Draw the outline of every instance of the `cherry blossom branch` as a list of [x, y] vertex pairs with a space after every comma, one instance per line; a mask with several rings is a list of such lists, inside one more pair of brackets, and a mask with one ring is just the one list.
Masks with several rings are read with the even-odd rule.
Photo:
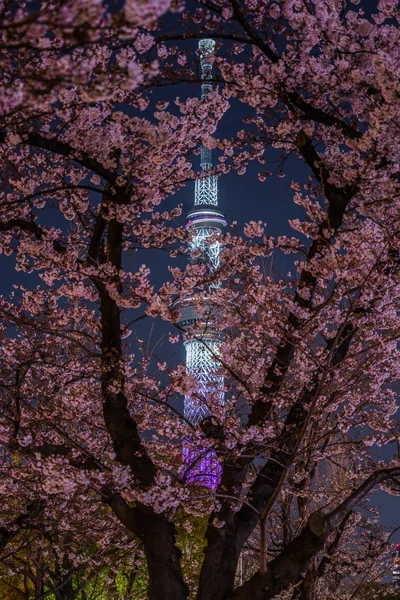
[[44, 506], [43, 500], [35, 500], [28, 505], [25, 512], [21, 514], [12, 522], [8, 528], [2, 527], [0, 529], [0, 554], [6, 546], [15, 536], [22, 527], [33, 518], [37, 518], [43, 510]]
[[[289, 92], [282, 90], [281, 99], [290, 106], [291, 105], [302, 111], [307, 118], [328, 126], [334, 126], [338, 127], [352, 139], [362, 137], [362, 133], [358, 131], [340, 119], [320, 109], [315, 107], [303, 100], [299, 94], [295, 92]], [[265, 55], [273, 64], [277, 64], [281, 58], [272, 51], [268, 45], [258, 34], [246, 19], [239, 0], [230, 0], [234, 10], [233, 16], [246, 32], [253, 42]]]
[[2, 203], [2, 206], [10, 206], [18, 204], [28, 203], [32, 200], [38, 197], [43, 196], [50, 195], [60, 191], [72, 191], [77, 189], [81, 189], [92, 192], [97, 193], [102, 193], [102, 190], [93, 186], [79, 184], [81, 185], [67, 185], [57, 186], [50, 188], [42, 189], [36, 192], [15, 200]]
[[290, 543], [284, 549], [278, 556], [268, 563], [268, 570], [263, 574], [259, 571], [244, 584], [236, 589], [231, 596], [231, 600], [246, 600], [250, 598], [254, 600], [270, 600], [292, 585], [296, 585], [313, 557], [323, 549], [325, 543], [329, 536], [343, 521], [347, 516], [374, 487], [392, 477], [400, 475], [400, 466], [376, 471], [351, 494], [337, 508], [327, 515], [318, 510], [311, 515], [306, 526], [298, 536]]
[[334, 510], [328, 515], [327, 520], [330, 528], [333, 529], [338, 526], [339, 522], [346, 516], [346, 514], [353, 510], [368, 493], [379, 484], [392, 478], [400, 476], [400, 467], [394, 467], [379, 470], [374, 473], [362, 484], [344, 501]]
[[[20, 218], [14, 218], [0, 224], [0, 231], [8, 231], [16, 228], [33, 234], [38, 240], [42, 240], [45, 234], [43, 230], [36, 222], [32, 221], [28, 221], [24, 219]], [[55, 251], [61, 254], [65, 253], [67, 249], [61, 243], [57, 241], [53, 241], [53, 246]]]
[[[52, 138], [48, 138], [36, 133], [31, 133], [22, 134], [20, 143], [25, 144], [45, 150], [71, 159], [87, 169], [96, 173], [105, 180], [110, 183], [115, 184], [116, 178], [115, 174], [101, 165], [97, 160], [89, 156], [86, 152], [76, 149], [64, 142]], [[4, 131], [0, 133], [0, 143], [5, 143], [7, 140], [7, 132]]]
[[32, 330], [44, 333], [50, 337], [58, 338], [66, 340], [72, 344], [75, 345], [83, 350], [88, 354], [94, 357], [100, 357], [99, 353], [89, 349], [76, 338], [76, 334], [85, 336], [84, 332], [72, 331], [73, 335], [69, 335], [60, 331], [55, 330], [50, 327], [43, 326], [34, 319], [31, 319], [25, 315], [20, 314], [16, 315], [12, 314], [11, 312], [0, 307], [0, 315], [8, 319], [12, 323], [20, 327], [25, 327]]

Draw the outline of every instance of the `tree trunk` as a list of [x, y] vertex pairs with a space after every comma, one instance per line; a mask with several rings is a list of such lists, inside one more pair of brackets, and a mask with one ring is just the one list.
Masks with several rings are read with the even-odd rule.
[[235, 515], [231, 513], [229, 518], [231, 522], [226, 524], [224, 528], [217, 528], [210, 524], [206, 534], [208, 545], [205, 554], [205, 558], [201, 570], [197, 600], [225, 600], [233, 588], [236, 571], [241, 549], [241, 545], [238, 540], [237, 531], [237, 527], [235, 521]]
[[183, 579], [180, 564], [181, 551], [176, 547], [174, 525], [163, 516], [156, 513], [150, 508], [142, 506], [138, 509], [139, 533], [142, 540], [147, 561], [149, 576], [148, 596], [149, 600], [187, 600], [189, 592], [188, 586]]

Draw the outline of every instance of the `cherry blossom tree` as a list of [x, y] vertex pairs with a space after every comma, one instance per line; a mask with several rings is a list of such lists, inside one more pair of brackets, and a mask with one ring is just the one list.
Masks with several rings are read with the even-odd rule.
[[[45, 3], [39, 8], [4, 2], [1, 13], [2, 88], [0, 240], [4, 261], [15, 270], [15, 285], [1, 297], [1, 443], [2, 545], [5, 549], [25, 520], [33, 531], [56, 531], [61, 513], [69, 534], [81, 538], [69, 560], [80, 565], [91, 531], [103, 531], [102, 548], [115, 544], [115, 531], [129, 544], [141, 543], [146, 562], [149, 599], [268, 600], [283, 595], [311, 600], [310, 579], [340, 538], [347, 555], [358, 539], [362, 545], [360, 506], [379, 485], [396, 494], [400, 472], [398, 456], [389, 461], [375, 449], [397, 441], [399, 258], [399, 104], [400, 34], [395, 1], [381, 0], [372, 15], [350, 2], [204, 0], [190, 3], [130, 1], [114, 11], [101, 2]], [[260, 181], [285, 174], [285, 159], [292, 154], [308, 168], [309, 180], [291, 182], [293, 202], [303, 208], [303, 219], [289, 218], [294, 236], [268, 234], [263, 223], [248, 222], [242, 236], [233, 229], [223, 237], [224, 251], [218, 272], [210, 273], [203, 262], [172, 262], [186, 250], [191, 233], [178, 226], [179, 210], [162, 210], [164, 200], [195, 175], [189, 159], [201, 144], [220, 149], [218, 173], [234, 170], [243, 175], [250, 160], [265, 161], [279, 153], [280, 167], [274, 175], [260, 167]], [[179, 301], [189, 296], [205, 298], [225, 335], [219, 365], [225, 380], [225, 404], [214, 393], [204, 400], [194, 379], [186, 375], [184, 365], [161, 359], [141, 341], [141, 325], [169, 328], [167, 357], [175, 351]], [[217, 41], [218, 87], [205, 100], [180, 98], [171, 106], [153, 100], [157, 86], [197, 79], [187, 59], [186, 39], [208, 36]], [[199, 452], [214, 452], [221, 467], [221, 481], [216, 491], [193, 484], [180, 460], [184, 438]], [[182, 535], [198, 516], [207, 521], [205, 553], [195, 577], [185, 577]], [[184, 419], [178, 399], [184, 394], [206, 403], [210, 415], [195, 427]], [[257, 570], [242, 581], [236, 577], [240, 555], [253, 535], [259, 542]], [[229, 138], [217, 138], [216, 127], [230, 105], [243, 102], [244, 116]], [[273, 256], [289, 255], [292, 273], [265, 275], [261, 265]], [[345, 479], [331, 478], [321, 485], [315, 483], [342, 456], [351, 467]], [[169, 272], [162, 278], [150, 256], [170, 256]], [[162, 19], [171, 10], [175, 25]], [[277, 513], [287, 510], [277, 528]]]

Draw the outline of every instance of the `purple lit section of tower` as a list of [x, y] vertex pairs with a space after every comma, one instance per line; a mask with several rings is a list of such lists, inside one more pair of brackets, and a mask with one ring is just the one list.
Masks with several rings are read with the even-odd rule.
[[202, 452], [198, 450], [191, 450], [187, 447], [190, 443], [188, 439], [183, 446], [183, 461], [186, 468], [185, 479], [194, 484], [212, 489], [216, 489], [220, 481], [222, 470], [215, 453], [211, 451], [206, 451]]
[[[185, 417], [195, 426], [199, 425], [203, 419], [210, 415], [208, 399], [212, 396], [223, 404], [224, 398], [224, 377], [219, 373], [220, 365], [218, 358], [223, 338], [222, 331], [218, 324], [218, 316], [208, 303], [206, 297], [198, 298], [191, 297], [180, 302], [180, 313], [179, 326], [187, 331], [184, 342], [186, 353], [186, 373], [193, 375], [200, 384], [196, 398], [186, 396], [184, 402]], [[195, 191], [194, 204], [187, 217], [185, 227], [194, 229], [191, 241], [191, 250], [196, 251], [200, 257], [196, 260], [204, 260], [211, 270], [218, 269], [220, 262], [221, 244], [218, 237], [227, 223], [225, 217], [218, 207], [218, 179], [212, 172], [213, 164], [212, 151], [202, 146], [200, 158], [200, 175], [195, 182]], [[186, 468], [185, 477], [187, 481], [213, 489], [217, 488], [221, 475], [221, 468], [214, 452], [200, 447], [195, 447], [192, 440], [186, 439], [183, 445], [183, 460]], [[209, 39], [201, 39], [199, 43], [201, 74], [201, 98], [206, 101], [212, 86], [210, 82], [212, 75], [212, 58], [216, 42]], [[219, 286], [218, 282], [213, 284], [214, 289]]]

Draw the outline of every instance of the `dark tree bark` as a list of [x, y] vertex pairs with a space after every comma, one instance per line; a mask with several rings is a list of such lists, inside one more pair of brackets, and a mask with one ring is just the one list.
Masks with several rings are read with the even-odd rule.
[[[100, 294], [102, 331], [101, 347], [102, 353], [102, 388], [104, 407], [104, 419], [111, 438], [116, 455], [120, 463], [130, 467], [139, 485], [145, 488], [151, 485], [154, 481], [156, 470], [141, 441], [136, 423], [128, 408], [128, 402], [123, 390], [123, 384], [120, 310], [116, 302], [109, 294], [103, 283], [95, 280], [95, 284]], [[112, 495], [108, 501], [115, 514], [143, 543], [149, 573], [148, 600], [185, 600], [188, 595], [188, 588], [183, 579], [180, 564], [181, 553], [175, 543], [175, 526], [162, 514], [158, 514], [150, 507], [138, 503], [131, 509], [118, 495]], [[123, 225], [112, 219], [108, 223], [106, 257], [117, 271], [121, 270], [121, 257], [123, 234]], [[122, 390], [118, 393], [110, 391], [110, 385], [117, 380]]]

